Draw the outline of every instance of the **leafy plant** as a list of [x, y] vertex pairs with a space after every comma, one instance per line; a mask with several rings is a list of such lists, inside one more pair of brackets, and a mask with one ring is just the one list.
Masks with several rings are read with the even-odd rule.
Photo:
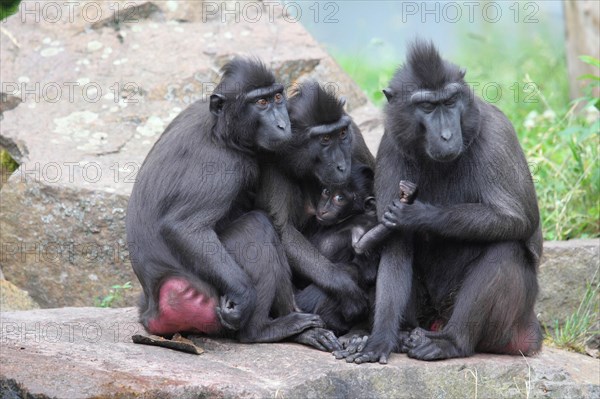
[[10, 155], [7, 150], [1, 149], [0, 150], [0, 166], [2, 169], [7, 171], [11, 173], [15, 171], [18, 167], [19, 165]]
[[18, 9], [21, 0], [0, 0], [0, 20], [4, 19], [11, 15], [16, 13]]
[[[600, 76], [595, 75], [591, 74], [585, 74], [577, 78], [583, 80], [591, 80], [584, 89], [584, 96], [581, 100], [589, 100], [588, 105], [593, 106], [600, 111], [600, 98], [595, 97], [593, 94], [593, 90], [596, 88], [600, 88]], [[588, 64], [597, 68], [600, 68], [600, 60], [588, 55], [579, 56], [580, 60]]]
[[124, 291], [132, 288], [132, 284], [129, 281], [121, 285], [117, 284], [112, 286], [109, 292], [109, 294], [102, 299], [97, 304], [98, 307], [107, 308], [111, 307], [115, 304], [123, 300]]
[[10, 176], [19, 166], [19, 165], [10, 155], [6, 150], [0, 148], [0, 188], [7, 181]]

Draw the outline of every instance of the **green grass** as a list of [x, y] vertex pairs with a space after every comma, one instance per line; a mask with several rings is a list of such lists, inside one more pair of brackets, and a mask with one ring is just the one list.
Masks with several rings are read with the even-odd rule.
[[599, 321], [598, 315], [600, 308], [598, 299], [600, 294], [600, 284], [597, 279], [592, 279], [593, 283], [588, 283], [582, 300], [577, 310], [562, 323], [555, 321], [552, 329], [545, 328], [547, 337], [545, 343], [549, 345], [582, 353], [585, 353], [585, 343], [586, 339], [595, 334], [600, 333], [597, 329]]
[[361, 62], [352, 56], [341, 54], [333, 55], [342, 67], [354, 80], [358, 84], [375, 105], [382, 106], [384, 103], [384, 96], [382, 91], [387, 85], [397, 66], [392, 64], [382, 65], [373, 65]]
[[108, 295], [101, 299], [96, 302], [96, 306], [99, 307], [106, 308], [122, 306], [122, 304], [124, 297], [125, 291], [132, 288], [132, 284], [129, 281], [121, 285], [120, 284], [112, 285]]
[[[499, 107], [513, 123], [528, 160], [537, 191], [545, 240], [558, 240], [600, 236], [600, 179], [598, 143], [600, 124], [593, 104], [598, 104], [598, 99], [592, 98], [590, 92], [580, 101], [588, 103], [589, 108], [577, 107], [569, 100], [566, 62], [563, 49], [550, 46], [543, 35], [511, 45], [505, 43], [499, 34], [490, 29], [489, 37], [469, 36], [466, 40], [464, 54], [453, 57], [453, 61], [467, 69], [466, 80], [475, 86], [475, 93]], [[363, 57], [354, 57], [346, 54], [333, 54], [340, 64], [362, 88], [376, 105], [382, 105], [384, 100], [380, 90], [386, 87], [397, 65], [368, 64]], [[590, 81], [599, 83], [594, 76], [586, 76]], [[486, 96], [482, 89], [486, 84], [489, 90]], [[585, 60], [594, 63], [592, 59]]]

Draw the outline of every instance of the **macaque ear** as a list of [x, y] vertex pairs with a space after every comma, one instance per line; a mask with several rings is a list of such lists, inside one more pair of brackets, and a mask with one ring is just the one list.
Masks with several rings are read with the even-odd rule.
[[210, 96], [210, 100], [209, 109], [212, 114], [216, 116], [219, 116], [222, 110], [224, 102], [225, 102], [225, 96], [221, 94], [213, 94]]
[[461, 68], [459, 74], [460, 72], [460, 78], [463, 79], [465, 77], [466, 73], [467, 72], [465, 68]]
[[395, 94], [391, 88], [386, 88], [382, 90], [382, 91], [386, 98], [389, 103]]
[[347, 98], [343, 96], [339, 98], [339, 103], [341, 104], [342, 108], [344, 108], [347, 102]]
[[364, 206], [365, 211], [375, 211], [376, 209], [376, 201], [375, 197], [371, 196], [370, 196], [366, 198], [365, 197]]
[[374, 173], [373, 169], [367, 166], [361, 166], [360, 171], [363, 177], [370, 181], [373, 181], [374, 177]]

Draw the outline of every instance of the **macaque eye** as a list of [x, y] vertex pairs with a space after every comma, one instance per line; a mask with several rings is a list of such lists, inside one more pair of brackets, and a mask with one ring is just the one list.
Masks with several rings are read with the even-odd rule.
[[326, 188], [324, 189], [323, 190], [321, 194], [324, 197], [329, 197], [330, 195], [330, 191]]
[[430, 113], [428, 112], [432, 112], [436, 107], [437, 106], [433, 103], [429, 102], [420, 102], [418, 105], [419, 108], [425, 112]]
[[457, 101], [459, 96], [457, 95], [459, 94], [455, 94], [449, 98], [444, 104], [447, 106], [453, 106]]
[[283, 99], [283, 95], [280, 93], [276, 93], [274, 97], [275, 101], [275, 102], [280, 103]]
[[258, 100], [257, 99], [257, 104], [263, 107], [267, 105], [268, 105], [268, 100], [264, 99], [266, 98], [262, 98]]
[[339, 194], [334, 197], [334, 202], [340, 204], [345, 202], [345, 197], [343, 195]]
[[325, 145], [330, 143], [331, 141], [331, 135], [327, 134], [326, 134], [322, 136], [321, 137], [321, 144], [325, 144]]
[[347, 128], [344, 128], [340, 133], [340, 137], [341, 139], [345, 139], [347, 136]]

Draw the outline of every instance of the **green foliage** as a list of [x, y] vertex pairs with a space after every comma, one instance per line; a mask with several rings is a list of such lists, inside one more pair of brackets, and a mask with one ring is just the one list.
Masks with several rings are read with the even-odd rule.
[[113, 307], [113, 305], [118, 305], [123, 299], [124, 291], [132, 288], [132, 284], [129, 281], [121, 285], [117, 284], [112, 286], [111, 287], [109, 294], [99, 301], [97, 302], [96, 306], [100, 307], [105, 308]]
[[18, 167], [19, 165], [10, 155], [7, 150], [1, 149], [0, 150], [0, 168], [4, 171], [6, 171], [10, 173], [14, 172]]
[[2, 20], [6, 18], [11, 15], [15, 14], [17, 11], [21, 0], [0, 0], [0, 20]]
[[[591, 74], [585, 74], [579, 77], [580, 80], [589, 80], [589, 82], [584, 89], [584, 97], [579, 100], [588, 100], [588, 105], [593, 106], [600, 111], [600, 98], [596, 98], [593, 94], [593, 90], [600, 88], [600, 76]], [[591, 56], [583, 55], [579, 56], [580, 60], [596, 68], [600, 68], [600, 60]]]
[[[591, 74], [580, 77], [591, 81], [583, 92], [584, 96], [574, 102], [569, 102], [567, 70], [563, 47], [552, 46], [542, 32], [531, 40], [505, 41], [502, 34], [491, 27], [487, 36], [466, 35], [462, 46], [464, 53], [452, 57], [455, 62], [467, 69], [466, 79], [471, 85], [477, 95], [500, 108], [513, 123], [530, 165], [538, 196], [545, 240], [553, 240], [600, 236], [600, 179], [598, 142], [600, 129], [598, 114], [600, 99], [593, 97], [592, 88], [600, 86], [600, 77]], [[380, 90], [386, 87], [397, 65], [370, 64], [365, 59], [346, 55], [336, 55], [338, 62], [353, 77], [375, 104], [381, 105], [384, 100]], [[582, 56], [580, 60], [596, 66], [600, 65], [599, 61], [589, 56]]]
[[[598, 87], [598, 80], [592, 80], [584, 91], [584, 96], [571, 103], [568, 109], [560, 109], [561, 118], [550, 122], [543, 122], [531, 129], [536, 134], [537, 144], [531, 138], [529, 146], [524, 144], [528, 158], [535, 166], [536, 187], [541, 208], [545, 237], [549, 239], [566, 239], [580, 237], [596, 237], [600, 235], [600, 194], [599, 145], [600, 121], [597, 107], [600, 100], [592, 95], [592, 87]], [[544, 99], [543, 93], [539, 93], [540, 98]]]
[[599, 304], [600, 284], [596, 279], [596, 282], [587, 284], [584, 296], [577, 310], [570, 316], [565, 321], [562, 325], [556, 320], [552, 331], [546, 330], [547, 338], [546, 342], [551, 345], [561, 348], [568, 349], [578, 352], [585, 353], [585, 341], [589, 336], [600, 333], [595, 329], [600, 321], [598, 317], [600, 308]]
[[369, 63], [357, 61], [355, 57], [339, 54], [334, 57], [342, 67], [356, 82], [365, 92], [375, 105], [383, 106], [385, 98], [381, 90], [386, 88], [392, 75], [396, 69], [396, 65], [389, 64], [385, 65], [373, 65]]

